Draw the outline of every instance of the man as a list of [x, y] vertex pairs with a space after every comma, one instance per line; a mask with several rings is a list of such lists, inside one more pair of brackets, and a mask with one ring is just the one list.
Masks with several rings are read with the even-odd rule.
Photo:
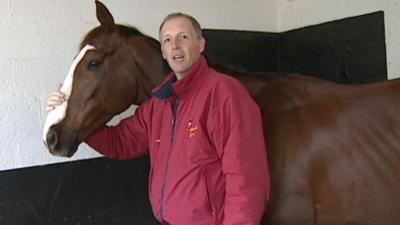
[[[113, 158], [130, 158], [149, 153], [151, 162], [149, 185], [149, 195], [154, 215], [164, 225], [232, 225], [236, 224], [259, 225], [269, 196], [269, 179], [266, 152], [259, 109], [247, 92], [237, 80], [219, 73], [208, 67], [206, 60], [202, 54], [205, 47], [205, 40], [202, 36], [200, 25], [193, 17], [179, 12], [167, 16], [161, 24], [159, 33], [163, 57], [173, 70], [153, 92], [153, 97], [141, 105], [132, 117], [125, 119], [118, 126], [102, 128], [86, 141], [92, 147], [105, 156]], [[56, 91], [49, 100], [47, 107], [51, 108], [63, 101], [63, 94]]]

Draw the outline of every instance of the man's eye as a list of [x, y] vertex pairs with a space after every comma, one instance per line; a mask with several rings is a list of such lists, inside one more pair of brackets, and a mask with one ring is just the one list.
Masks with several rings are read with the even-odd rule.
[[166, 43], [170, 42], [170, 40], [171, 39], [167, 38], [166, 39], [165, 38], [163, 42]]
[[94, 70], [98, 69], [101, 65], [102, 63], [101, 61], [92, 59], [92, 60], [89, 61], [88, 65], [88, 69], [90, 70]]

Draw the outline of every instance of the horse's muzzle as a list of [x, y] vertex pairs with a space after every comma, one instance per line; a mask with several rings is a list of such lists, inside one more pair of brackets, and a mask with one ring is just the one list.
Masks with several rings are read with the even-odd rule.
[[56, 148], [57, 150], [58, 140], [58, 135], [55, 129], [50, 129], [47, 134], [46, 137], [46, 143], [47, 147], [52, 154], [54, 154], [53, 152]]
[[70, 157], [75, 153], [77, 149], [76, 140], [77, 135], [73, 132], [68, 132], [63, 137], [62, 139], [58, 131], [53, 126], [52, 129], [51, 127], [46, 135], [46, 142], [45, 144], [51, 154], [57, 156], [66, 157]]

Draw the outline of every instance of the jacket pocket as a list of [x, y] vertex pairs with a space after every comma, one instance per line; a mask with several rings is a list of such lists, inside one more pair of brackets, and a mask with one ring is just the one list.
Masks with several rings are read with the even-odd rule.
[[215, 207], [213, 207], [212, 201], [210, 197], [209, 186], [207, 181], [207, 177], [205, 171], [204, 173], [204, 169], [202, 175], [203, 183], [203, 194], [206, 206], [207, 211], [209, 212], [215, 222]]

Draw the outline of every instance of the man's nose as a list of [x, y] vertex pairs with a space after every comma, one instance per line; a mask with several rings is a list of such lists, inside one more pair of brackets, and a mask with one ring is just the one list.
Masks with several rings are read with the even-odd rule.
[[172, 48], [175, 49], [179, 48], [180, 46], [180, 40], [178, 38], [174, 38], [172, 42], [174, 42], [172, 44]]

